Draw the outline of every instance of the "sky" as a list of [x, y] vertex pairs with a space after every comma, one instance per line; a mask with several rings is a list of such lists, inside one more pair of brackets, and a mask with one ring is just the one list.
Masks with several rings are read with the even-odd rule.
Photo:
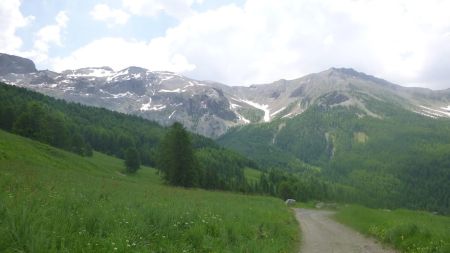
[[247, 85], [272, 82], [281, 79], [293, 79], [333, 67], [346, 67], [377, 76], [401, 85], [426, 87], [434, 89], [450, 88], [450, 0], [231, 0], [92, 0], [88, 1], [66, 0], [0, 0], [0, 52], [22, 56], [33, 60], [38, 68], [59, 71], [84, 67], [111, 66], [115, 71], [131, 66], [139, 66], [154, 71], [172, 71], [195, 79], [216, 81], [231, 85]]

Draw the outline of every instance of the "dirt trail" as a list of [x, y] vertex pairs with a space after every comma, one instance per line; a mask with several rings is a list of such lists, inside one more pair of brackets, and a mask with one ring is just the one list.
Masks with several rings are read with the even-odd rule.
[[329, 217], [334, 213], [329, 211], [301, 209], [295, 209], [296, 217], [300, 223], [302, 234], [302, 245], [300, 251], [302, 253], [396, 253], [393, 250], [384, 248], [378, 243], [372, 239], [366, 237], [350, 229], [343, 225], [336, 222]]

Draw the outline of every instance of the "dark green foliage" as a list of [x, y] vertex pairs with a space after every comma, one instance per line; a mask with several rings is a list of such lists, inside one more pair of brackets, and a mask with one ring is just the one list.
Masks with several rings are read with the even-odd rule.
[[44, 121], [43, 119], [45, 115], [44, 111], [41, 105], [36, 103], [28, 103], [24, 111], [18, 115], [17, 119], [13, 125], [13, 132], [23, 136], [35, 139], [42, 139], [41, 133], [43, 129], [44, 125]]
[[278, 195], [283, 199], [287, 199], [294, 198], [294, 190], [292, 189], [292, 185], [288, 182], [286, 181], [282, 181], [278, 186]]
[[239, 108], [238, 111], [238, 113], [242, 115], [245, 118], [251, 121], [252, 122], [258, 122], [262, 120], [264, 116], [264, 112], [262, 110], [256, 109], [243, 108]]
[[53, 146], [69, 150], [81, 155], [92, 155], [92, 151], [81, 135], [76, 132], [71, 135], [69, 134], [70, 128], [73, 128], [73, 124], [69, 121], [60, 113], [51, 109], [44, 104], [34, 101], [24, 104], [22, 112], [17, 112], [17, 117], [11, 117], [8, 119], [15, 119], [12, 123], [12, 128], [11, 129], [14, 133], [49, 144]]
[[279, 197], [283, 199], [292, 198], [303, 202], [307, 202], [313, 200], [320, 200], [325, 201], [336, 198], [335, 194], [337, 186], [334, 184], [324, 180], [315, 175], [315, 172], [305, 170], [299, 173], [294, 173], [279, 169], [270, 169], [268, 172], [261, 174], [258, 186], [256, 189], [257, 192]]
[[125, 153], [125, 168], [127, 173], [135, 173], [140, 167], [140, 159], [139, 154], [136, 148], [128, 148], [126, 152]]
[[222, 148], [204, 147], [196, 150], [192, 149], [191, 138], [181, 124], [175, 123], [166, 135], [160, 145], [158, 156], [158, 168], [162, 173], [167, 183], [174, 185], [188, 187], [194, 186], [209, 189], [216, 189], [246, 192], [252, 192], [256, 191], [255, 187], [249, 185], [244, 175], [244, 168], [258, 168], [255, 164], [238, 153]]
[[[88, 155], [93, 149], [124, 159], [124, 152], [127, 148], [135, 146], [138, 150], [143, 164], [150, 165], [155, 165], [155, 157], [156, 147], [167, 130], [156, 123], [138, 117], [110, 111], [100, 108], [91, 107], [59, 100], [21, 88], [0, 84], [0, 127], [5, 130], [15, 132], [21, 135], [81, 154]], [[193, 141], [196, 148], [207, 147], [217, 147], [213, 140], [193, 134]]]
[[302, 172], [303, 162], [322, 168], [317, 171], [315, 178], [328, 184], [328, 197], [337, 201], [355, 202], [377, 207], [403, 207], [436, 211], [450, 214], [450, 121], [446, 119], [433, 119], [411, 112], [396, 105], [366, 98], [366, 108], [379, 116], [377, 117], [368, 116], [365, 111], [350, 107], [342, 107], [312, 106], [302, 114], [292, 119], [280, 119], [267, 124], [250, 125], [233, 129], [218, 140], [226, 147], [235, 149], [255, 160], [263, 168], [281, 168], [286, 171]]
[[[168, 130], [155, 123], [136, 116], [127, 115], [100, 108], [91, 107], [59, 100], [21, 88], [0, 84], [0, 127], [5, 130], [14, 132], [45, 143], [87, 156], [92, 155], [92, 150], [98, 151], [124, 159], [129, 148], [135, 148], [143, 165], [155, 166], [158, 158], [158, 152], [157, 148]], [[194, 170], [188, 173], [189, 178], [178, 178], [180, 185], [204, 187], [214, 189], [222, 189], [248, 192], [253, 190], [245, 182], [242, 172], [244, 167], [258, 168], [255, 164], [243, 156], [220, 147], [212, 139], [189, 133], [183, 130], [182, 139], [175, 139], [174, 142], [183, 141], [192, 143], [184, 146], [186, 150], [173, 149], [179, 152], [192, 153], [198, 162], [193, 166]], [[212, 184], [205, 178], [212, 178], [217, 177], [219, 182], [226, 182]], [[190, 163], [191, 161], [185, 157], [179, 164]]]
[[251, 167], [255, 168], [254, 164], [240, 155], [230, 150], [222, 149], [203, 148], [196, 151], [196, 155], [198, 162], [200, 177], [199, 185], [203, 188], [208, 189], [237, 190], [246, 192], [251, 191], [248, 186], [245, 178], [243, 169], [246, 167]]
[[198, 169], [194, 155], [190, 137], [188, 133], [180, 123], [174, 123], [160, 144], [158, 169], [163, 173], [163, 177], [169, 184], [178, 186], [189, 187], [197, 186], [198, 182]]

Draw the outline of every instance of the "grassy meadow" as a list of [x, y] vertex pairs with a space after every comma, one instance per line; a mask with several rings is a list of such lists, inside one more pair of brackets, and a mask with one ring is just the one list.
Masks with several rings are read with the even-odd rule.
[[92, 157], [83, 157], [14, 135], [0, 131], [0, 252], [179, 252], [296, 252], [299, 240], [298, 225], [290, 210], [284, 205], [283, 201], [275, 198], [171, 187], [164, 185], [153, 169], [144, 167], [134, 175], [123, 175], [123, 161], [96, 152]]
[[340, 208], [335, 217], [337, 221], [345, 224], [367, 235], [373, 236], [385, 243], [392, 245], [402, 252], [413, 253], [450, 253], [450, 217], [436, 215], [426, 212], [403, 210], [388, 210], [372, 209], [355, 205], [347, 205]]

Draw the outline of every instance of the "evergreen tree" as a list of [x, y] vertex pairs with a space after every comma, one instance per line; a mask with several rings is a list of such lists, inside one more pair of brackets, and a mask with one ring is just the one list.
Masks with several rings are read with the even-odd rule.
[[188, 133], [180, 123], [174, 123], [160, 144], [159, 155], [158, 168], [163, 174], [165, 180], [170, 184], [179, 186], [190, 187], [197, 185], [198, 174], [198, 170], [196, 167], [196, 163], [190, 137]]
[[282, 181], [278, 186], [278, 193], [281, 198], [284, 199], [294, 198], [294, 192], [289, 182], [285, 181]]
[[22, 112], [14, 123], [13, 128], [13, 132], [18, 134], [29, 138], [41, 140], [42, 138], [41, 134], [43, 123], [43, 119], [45, 114], [43, 108], [40, 104], [33, 102], [27, 104], [27, 106], [24, 112]]
[[125, 162], [126, 172], [131, 173], [135, 173], [140, 167], [140, 161], [139, 154], [136, 148], [129, 148], [125, 153]]

